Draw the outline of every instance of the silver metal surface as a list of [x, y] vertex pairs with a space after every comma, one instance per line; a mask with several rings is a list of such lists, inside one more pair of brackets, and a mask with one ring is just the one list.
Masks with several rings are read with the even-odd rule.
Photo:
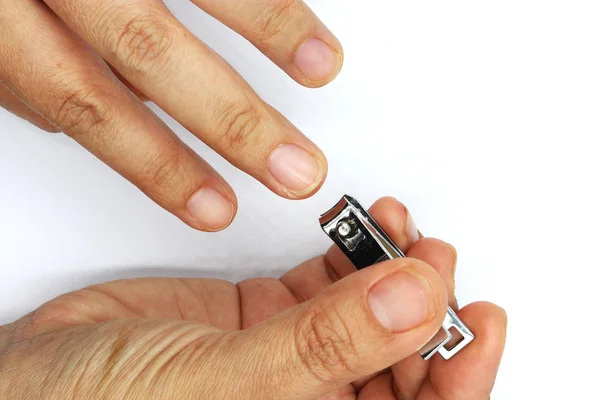
[[[357, 269], [362, 269], [386, 260], [405, 257], [403, 253], [393, 242], [362, 206], [353, 198], [346, 195], [331, 209], [320, 217], [320, 223], [326, 234], [336, 243]], [[428, 360], [437, 352], [446, 360], [451, 358], [471, 342], [474, 338], [473, 334], [449, 306], [444, 321], [439, 331], [419, 352], [423, 359]], [[453, 336], [451, 328], [455, 329], [460, 335]]]

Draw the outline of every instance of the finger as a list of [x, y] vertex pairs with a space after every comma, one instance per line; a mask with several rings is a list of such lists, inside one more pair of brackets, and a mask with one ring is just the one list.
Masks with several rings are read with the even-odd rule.
[[[326, 257], [320, 256], [307, 261], [287, 273], [279, 279], [279, 285], [294, 295], [295, 299], [299, 302], [304, 302], [313, 298], [340, 279], [332, 266], [328, 264]], [[354, 382], [326, 395], [322, 400], [334, 400], [338, 399], [342, 400], [351, 400], [356, 398], [356, 386], [361, 387]], [[276, 307], [270, 305], [272, 312]], [[363, 377], [363, 379], [368, 379], [368, 377]]]
[[240, 296], [241, 325], [241, 329], [246, 329], [281, 312], [298, 304], [298, 300], [278, 279], [260, 278], [256, 278], [243, 281], [237, 284]]
[[[65, 295], [60, 297], [58, 303], [67, 304], [80, 309], [73, 311], [72, 315], [91, 315], [95, 323], [130, 317], [127, 312], [132, 313], [138, 317], [192, 321], [226, 330], [235, 330], [240, 329], [240, 300], [238, 291], [234, 285], [227, 281], [216, 279], [191, 279], [144, 278], [121, 280], [91, 286], [80, 291]], [[80, 297], [80, 301], [73, 301], [74, 296]], [[104, 307], [94, 305], [105, 304]], [[106, 304], [111, 304], [110, 308]]]
[[[401, 259], [382, 263], [356, 273], [338, 282], [314, 299], [253, 327], [231, 338], [226, 347], [219, 349], [221, 359], [225, 360], [233, 377], [256, 373], [264, 385], [239, 388], [250, 398], [262, 398], [268, 393], [270, 398], [303, 399], [314, 399], [368, 374], [376, 372], [413, 353], [430, 339], [442, 323], [447, 302], [445, 288], [438, 274], [429, 265], [413, 259]], [[229, 360], [237, 360], [233, 366]]]
[[[247, 279], [237, 284], [240, 299], [241, 329], [247, 329], [282, 312], [299, 304], [300, 300], [285, 286], [278, 279], [263, 278]], [[356, 395], [352, 385], [346, 385], [327, 394], [324, 398], [318, 400], [356, 400]]]
[[9, 339], [15, 337], [19, 340], [26, 340], [38, 335], [64, 330], [71, 327], [96, 324], [117, 320], [146, 318], [191, 321], [226, 330], [241, 330], [240, 309], [240, 300], [237, 288], [230, 282], [214, 279], [179, 279], [145, 278], [122, 280], [95, 285], [62, 295], [44, 304], [34, 311], [15, 322], [0, 328], [0, 351], [2, 347], [3, 332], [8, 334]]
[[421, 260], [432, 266], [441, 276], [445, 284], [449, 301], [449, 305], [455, 309], [458, 309], [455, 293], [455, 274], [457, 262], [457, 252], [455, 248], [449, 244], [438, 239], [426, 238], [417, 241], [414, 245], [411, 246], [406, 255], [409, 257]]
[[[431, 265], [439, 274], [442, 278], [446, 288], [450, 306], [457, 310], [458, 308], [455, 296], [455, 290], [454, 275], [456, 266], [457, 256], [456, 250], [450, 245], [440, 240], [429, 238], [418, 240], [408, 251], [407, 256], [419, 259]], [[415, 354], [395, 364], [392, 368], [396, 384], [403, 396], [407, 399], [414, 399], [428, 374], [430, 362], [423, 360], [419, 354]]]
[[343, 52], [339, 42], [304, 2], [297, 0], [248, 0], [225, 2], [217, 0], [191, 0], [197, 5], [242, 35], [299, 83], [311, 87], [321, 86], [331, 81], [340, 71], [343, 60]]
[[391, 373], [386, 373], [378, 376], [368, 382], [359, 392], [358, 400], [397, 400], [398, 398], [394, 391], [394, 381]]
[[45, 321], [43, 330], [36, 330], [36, 334], [62, 329], [69, 326], [105, 322], [118, 319], [139, 317], [193, 321], [226, 330], [246, 329], [285, 310], [299, 304], [298, 300], [278, 279], [262, 278], [248, 279], [235, 285], [229, 282], [215, 279], [181, 279], [146, 278], [121, 280], [91, 286], [84, 289], [62, 295], [37, 310], [37, 319]]
[[[62, 296], [53, 302], [58, 307], [68, 303], [73, 315], [86, 315], [86, 321], [93, 317], [94, 322], [102, 322], [120, 318], [133, 316], [166, 319], [177, 319], [198, 322], [226, 330], [246, 329], [299, 303], [292, 293], [276, 279], [264, 278], [249, 279], [234, 285], [230, 282], [213, 279], [174, 279], [149, 278], [143, 279], [120, 280], [90, 287], [78, 292]], [[108, 300], [113, 306], [101, 308], [92, 305], [101, 303], [105, 305]], [[80, 301], [72, 302], [74, 296], [80, 297]], [[75, 311], [76, 306], [81, 310]], [[95, 311], [90, 315], [91, 310]]]
[[505, 311], [492, 303], [479, 302], [468, 305], [459, 312], [459, 316], [472, 330], [476, 339], [450, 360], [446, 361], [437, 357], [432, 360], [428, 379], [425, 382], [417, 398], [421, 399], [470, 400], [489, 399], [492, 391], [503, 353], [506, 339], [506, 329], [507, 319]]
[[[335, 282], [357, 270], [336, 245], [332, 246], [325, 257], [321, 256], [308, 261], [290, 271], [280, 278], [281, 282], [289, 288], [302, 302], [314, 297]], [[377, 222], [404, 251], [417, 240], [416, 228], [412, 218], [404, 205], [393, 198], [385, 197], [375, 202], [369, 210], [369, 212]]]
[[356, 392], [352, 385], [347, 385], [328, 393], [317, 400], [356, 400], [357, 398]]
[[[406, 254], [409, 257], [418, 259], [425, 262], [434, 268], [442, 278], [446, 287], [447, 297], [451, 306], [457, 309], [454, 291], [454, 276], [456, 261], [456, 251], [452, 246], [440, 240], [428, 238], [419, 240], [410, 247]], [[401, 361], [393, 367], [398, 387], [404, 391], [413, 392], [418, 388], [427, 374], [428, 366], [428, 362], [424, 361], [419, 354], [415, 354]], [[357, 389], [361, 389], [364, 383], [369, 382], [364, 379], [354, 383], [354, 385]]]
[[113, 67], [109, 64], [108, 63], [109, 69], [110, 67], [112, 73], [127, 87], [130, 91], [142, 101], [145, 102], [149, 101], [149, 100], [146, 95], [145, 95], [125, 78]]
[[301, 264], [289, 271], [279, 278], [280, 282], [301, 302], [309, 300], [325, 290], [334, 283], [341, 279], [333, 267], [329, 264], [324, 256], [318, 256]]
[[263, 102], [241, 77], [219, 57], [196, 38], [174, 18], [162, 1], [154, 0], [45, 0], [48, 5], [76, 32], [96, 49], [119, 73], [164, 110], [235, 166], [253, 176], [280, 196], [296, 199], [308, 197], [317, 191], [324, 181], [327, 171], [326, 160], [321, 151], [278, 112]]
[[[25, 2], [10, 0], [2, 0], [3, 11], [0, 16], [0, 37], [11, 39], [0, 42], [0, 73], [5, 83], [18, 96], [24, 99], [38, 112], [138, 187], [160, 205], [194, 228], [213, 231], [226, 227], [233, 218], [237, 205], [233, 192], [216, 172], [180, 141], [171, 130], [112, 75], [104, 62], [80, 40], [41, 2]], [[38, 26], [44, 26], [43, 30], [33, 28]]]
[[27, 121], [41, 129], [46, 131], [55, 133], [60, 131], [58, 127], [55, 126], [45, 119], [6, 88], [0, 81], [0, 107], [3, 108], [21, 118]]

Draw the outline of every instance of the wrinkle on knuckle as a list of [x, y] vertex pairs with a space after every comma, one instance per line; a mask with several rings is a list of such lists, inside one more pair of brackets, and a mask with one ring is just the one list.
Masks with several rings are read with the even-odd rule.
[[145, 181], [144, 184], [148, 186], [147, 190], [160, 197], [165, 196], [179, 186], [181, 182], [179, 176], [184, 166], [184, 156], [182, 151], [178, 148], [163, 151], [156, 155], [150, 157], [141, 170], [141, 175]]
[[51, 312], [48, 312], [48, 307], [43, 306], [28, 314], [18, 323], [18, 327], [15, 329], [14, 336], [15, 343], [31, 339], [42, 329], [44, 325], [52, 321], [53, 316]]
[[261, 139], [259, 132], [262, 118], [260, 112], [251, 102], [246, 103], [233, 103], [226, 106], [221, 112], [220, 117], [217, 121], [218, 127], [218, 135], [223, 148], [236, 152], [240, 152], [247, 148], [251, 148], [255, 143], [260, 143]]
[[269, 6], [261, 13], [254, 24], [255, 30], [258, 35], [258, 41], [264, 45], [273, 41], [283, 33], [294, 18], [295, 9], [298, 5], [298, 0], [276, 0], [271, 2]]
[[322, 309], [312, 313], [313, 314], [296, 328], [295, 343], [296, 349], [300, 360], [304, 367], [316, 378], [323, 381], [345, 372], [353, 372], [352, 366], [359, 357], [358, 352], [349, 327], [335, 307], [331, 306], [326, 310]]
[[175, 28], [160, 12], [149, 12], [142, 15], [137, 15], [130, 17], [116, 30], [117, 34], [109, 41], [112, 53], [125, 69], [131, 73], [145, 75], [150, 73], [154, 76], [159, 76], [159, 70], [165, 64], [168, 52], [172, 45]]
[[83, 84], [68, 85], [62, 94], [57, 99], [56, 106], [51, 119], [57, 126], [69, 136], [74, 137], [81, 135], [86, 135], [91, 129], [104, 124], [109, 120], [110, 108], [109, 102], [104, 100], [100, 94]]
[[70, 303], [62, 302], [54, 302], [43, 306], [25, 316], [19, 324], [19, 328], [15, 332], [16, 335], [15, 340], [20, 341], [28, 340], [41, 333], [49, 331], [58, 326], [66, 325], [70, 325], [77, 319], [78, 315], [77, 311], [71, 307]]

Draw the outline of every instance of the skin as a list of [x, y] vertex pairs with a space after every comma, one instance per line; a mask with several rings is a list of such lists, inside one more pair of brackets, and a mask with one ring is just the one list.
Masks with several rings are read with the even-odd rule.
[[[506, 315], [502, 309], [490, 303], [473, 303], [461, 309], [458, 316], [474, 331], [476, 339], [448, 362], [437, 356], [425, 362], [415, 352], [439, 329], [447, 304], [458, 309], [454, 295], [455, 249], [447, 243], [418, 235], [406, 208], [394, 199], [384, 197], [369, 210], [395, 242], [407, 253], [409, 258], [382, 263], [358, 272], [334, 246], [324, 255], [303, 263], [278, 279], [251, 279], [236, 284], [212, 279], [135, 279], [101, 284], [58, 297], [14, 323], [0, 328], [0, 393], [10, 399], [115, 398], [123, 399], [170, 398], [194, 399], [207, 398], [265, 399], [349, 399], [370, 400], [407, 399], [481, 400], [489, 399], [505, 345]], [[411, 273], [428, 281], [431, 318], [414, 328], [400, 332], [391, 332], [378, 323], [365, 307], [365, 297], [380, 279], [399, 273]]]
[[[139, 188], [158, 204], [195, 229], [206, 231], [221, 230], [230, 224], [237, 210], [236, 194], [219, 174], [188, 147], [143, 103], [150, 99], [201, 140], [238, 168], [251, 175], [278, 195], [292, 199], [303, 199], [315, 193], [322, 185], [327, 173], [327, 162], [323, 153], [279, 112], [264, 102], [228, 64], [199, 40], [173, 16], [161, 0], [0, 0], [0, 106], [50, 132], [64, 132]], [[241, 1], [193, 0], [196, 5], [245, 37], [299, 84], [312, 88], [323, 86], [333, 80], [341, 69], [343, 56], [341, 45], [335, 37], [304, 3], [298, 0], [245, 0]], [[275, 156], [276, 149], [288, 150]]]

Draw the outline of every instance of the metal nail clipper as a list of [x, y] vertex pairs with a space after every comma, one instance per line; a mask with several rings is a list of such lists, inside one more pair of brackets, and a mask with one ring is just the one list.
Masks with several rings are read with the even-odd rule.
[[[319, 221], [324, 231], [335, 243], [359, 270], [389, 259], [405, 257], [401, 250], [397, 247], [362, 206], [353, 198], [346, 195], [331, 209], [321, 216]], [[428, 360], [437, 352], [445, 359], [448, 360], [470, 343], [474, 338], [473, 334], [452, 309], [448, 307], [444, 321], [439, 331], [419, 352], [423, 359]], [[450, 328], [454, 328], [460, 335], [453, 334]]]

